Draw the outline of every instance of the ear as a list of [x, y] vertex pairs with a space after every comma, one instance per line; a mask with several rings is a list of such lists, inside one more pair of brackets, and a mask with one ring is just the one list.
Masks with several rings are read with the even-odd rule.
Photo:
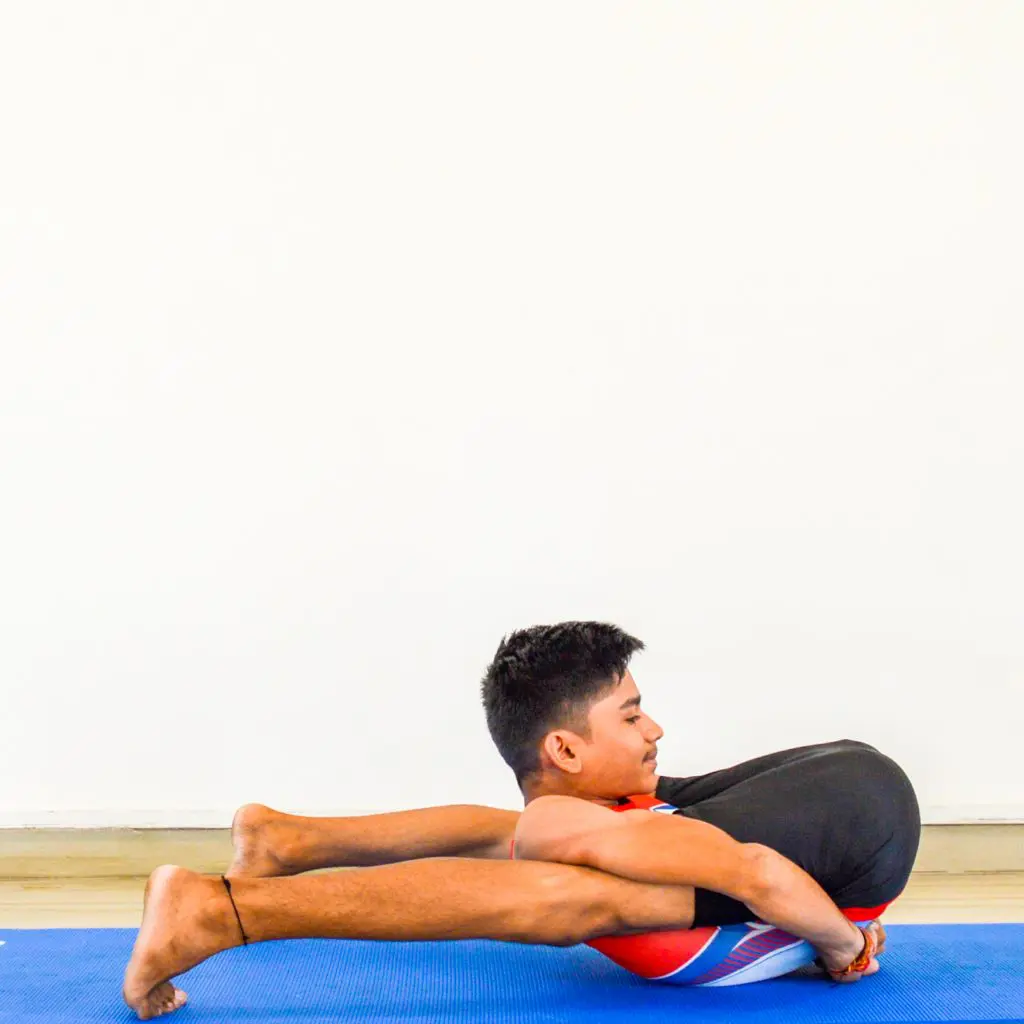
[[565, 730], [554, 730], [546, 735], [542, 743], [542, 750], [553, 767], [571, 774], [578, 774], [583, 768], [579, 755], [580, 737], [571, 731]]

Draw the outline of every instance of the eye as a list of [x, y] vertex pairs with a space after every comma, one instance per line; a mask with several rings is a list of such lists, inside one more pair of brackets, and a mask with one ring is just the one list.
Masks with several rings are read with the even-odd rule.
[[631, 724], [639, 720], [641, 716], [639, 714], [634, 716], [628, 717], [625, 721]]

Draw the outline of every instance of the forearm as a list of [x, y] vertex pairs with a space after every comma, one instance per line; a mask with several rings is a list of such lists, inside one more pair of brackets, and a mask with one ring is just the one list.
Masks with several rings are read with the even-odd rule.
[[828, 895], [814, 879], [793, 862], [767, 847], [757, 847], [754, 857], [761, 861], [755, 876], [758, 880], [747, 894], [746, 904], [759, 919], [807, 940], [818, 950], [827, 967], [840, 970], [859, 955], [864, 945], [864, 938], [857, 926], [845, 917]]
[[719, 892], [745, 903], [758, 918], [812, 943], [829, 967], [843, 967], [861, 952], [864, 940], [856, 926], [847, 920], [819, 884], [798, 866], [771, 849], [754, 844], [737, 844], [718, 830], [693, 821], [684, 823], [690, 834], [698, 825], [707, 830], [700, 840], [714, 843], [716, 832], [722, 841], [721, 856], [707, 856], [698, 864], [687, 849], [681, 820], [644, 813], [648, 817], [634, 819], [628, 827], [614, 827], [579, 839], [566, 850], [576, 862], [641, 882], [665, 885], [690, 885]]

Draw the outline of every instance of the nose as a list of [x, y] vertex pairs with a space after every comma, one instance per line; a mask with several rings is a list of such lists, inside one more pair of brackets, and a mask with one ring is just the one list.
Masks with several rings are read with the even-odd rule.
[[664, 731], [657, 722], [649, 718], [648, 723], [648, 738], [649, 742], [655, 743], [663, 737]]

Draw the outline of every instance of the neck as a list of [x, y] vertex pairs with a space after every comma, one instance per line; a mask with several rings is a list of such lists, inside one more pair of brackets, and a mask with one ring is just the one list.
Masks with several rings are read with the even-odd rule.
[[534, 776], [523, 780], [520, 786], [525, 806], [540, 797], [550, 795], [575, 796], [575, 793], [567, 792], [565, 788], [554, 785], [552, 781], [541, 776]]
[[573, 788], [571, 784], [567, 784], [562, 773], [554, 777], [543, 772], [525, 779], [519, 785], [526, 805], [540, 797], [554, 795], [572, 797], [605, 806], [612, 806], [618, 801], [581, 793]]
[[520, 787], [526, 804], [542, 796], [568, 796], [583, 799], [591, 799], [580, 792], [573, 786], [573, 776], [560, 771], [554, 772], [542, 770], [526, 778], [521, 782]]

